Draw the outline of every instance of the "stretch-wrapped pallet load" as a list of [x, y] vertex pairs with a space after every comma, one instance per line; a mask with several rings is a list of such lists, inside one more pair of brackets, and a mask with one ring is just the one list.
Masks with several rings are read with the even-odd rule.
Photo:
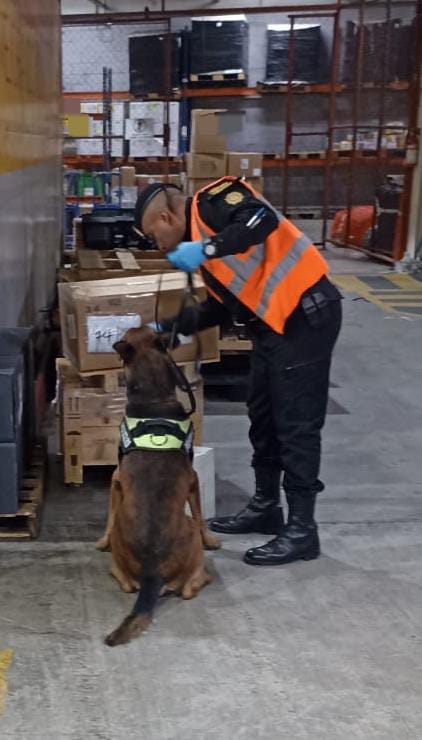
[[[170, 92], [178, 90], [180, 85], [181, 38], [179, 34], [171, 34], [170, 38], [164, 34], [158, 35], [133, 36], [129, 38], [129, 63], [130, 93], [136, 97], [154, 94], [159, 95], [168, 94], [170, 85]], [[166, 65], [167, 59], [170, 66]], [[167, 43], [170, 48], [165, 47]]]
[[2, 328], [0, 332], [0, 501], [0, 514], [13, 514], [17, 512], [22, 474], [25, 467], [29, 464], [36, 435], [36, 412], [35, 401], [33, 333], [31, 328]]
[[[291, 80], [297, 82], [314, 83], [319, 81], [322, 50], [321, 33], [321, 25], [314, 25], [296, 24], [293, 31], [293, 66]], [[290, 26], [286, 24], [272, 24], [267, 27], [267, 44], [266, 81], [283, 83], [289, 80], [289, 56]]]
[[[411, 24], [405, 24], [399, 19], [393, 19], [388, 23], [365, 23], [364, 31], [362, 81], [377, 83], [407, 80], [411, 74], [415, 59], [415, 26]], [[344, 37], [343, 81], [352, 83], [356, 81], [357, 69], [357, 58], [359, 27], [355, 22], [349, 21], [346, 25]], [[384, 61], [386, 55], [386, 69], [384, 69]], [[387, 48], [388, 54], [384, 55]]]
[[[220, 82], [229, 81], [245, 84], [247, 68], [248, 42], [248, 25], [244, 15], [236, 15], [208, 18], [193, 18], [190, 39], [190, 53], [189, 58], [191, 82]], [[213, 76], [217, 77], [208, 80], [206, 76]]]

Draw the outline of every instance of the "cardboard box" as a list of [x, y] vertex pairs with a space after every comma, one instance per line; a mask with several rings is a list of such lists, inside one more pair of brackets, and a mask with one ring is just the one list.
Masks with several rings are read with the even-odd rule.
[[[109, 371], [102, 375], [91, 375], [87, 377], [80, 376], [67, 359], [59, 358], [56, 362], [58, 382], [58, 392], [60, 423], [60, 445], [64, 458], [64, 471], [65, 483], [83, 484], [83, 467], [94, 465], [116, 465], [118, 461], [118, 449], [120, 433], [120, 422], [125, 413], [127, 397], [123, 371]], [[194, 363], [182, 367], [187, 378], [191, 382], [196, 402], [196, 412], [191, 416], [194, 426], [194, 445], [200, 445], [202, 437], [203, 405], [203, 385], [202, 378], [197, 376]], [[177, 396], [181, 403], [188, 409], [187, 395], [177, 389]], [[107, 391], [104, 385], [113, 389]]]
[[[113, 344], [123, 335], [128, 328], [140, 326], [155, 320], [155, 310], [158, 290], [160, 290], [159, 305], [159, 317], [171, 317], [178, 313], [186, 283], [185, 275], [177, 272], [160, 275], [142, 276], [123, 279], [119, 278], [107, 280], [59, 284], [60, 314], [64, 354], [80, 372], [103, 370], [121, 367], [120, 359], [112, 348]], [[214, 362], [219, 359], [217, 330], [210, 329], [200, 333], [202, 361]], [[180, 363], [194, 361], [199, 351], [195, 337], [182, 338], [183, 343], [173, 352], [174, 359]], [[206, 291], [199, 277], [194, 277], [200, 299], [205, 299]]]
[[237, 113], [229, 112], [224, 109], [197, 109], [192, 111], [191, 122], [191, 137], [190, 148], [192, 152], [207, 153], [223, 153], [226, 149], [226, 135], [240, 132], [243, 125], [243, 113]]
[[197, 192], [203, 188], [207, 185], [215, 181], [215, 178], [211, 179], [196, 178], [192, 178], [187, 180], [186, 187], [186, 194], [191, 197]]
[[263, 159], [263, 155], [259, 153], [249, 153], [227, 152], [227, 165], [226, 174], [231, 176], [250, 178], [258, 178], [262, 177]]
[[136, 176], [136, 180], [138, 191], [140, 194], [149, 184], [157, 182], [171, 184], [181, 188], [183, 187], [183, 179], [181, 174], [169, 174], [167, 178], [163, 175], [144, 175], [140, 174]]
[[264, 189], [264, 179], [265, 178], [262, 177], [258, 178], [247, 178], [247, 182], [257, 191], [262, 194]]
[[208, 154], [193, 152], [191, 152], [186, 155], [186, 169], [188, 178], [218, 179], [226, 174], [226, 154]]
[[207, 153], [224, 153], [226, 146], [226, 141], [225, 136], [220, 133], [221, 121], [220, 115], [225, 111], [221, 109], [198, 109], [192, 111], [190, 148], [192, 152]]
[[[120, 182], [117, 183], [117, 186], [126, 187], [132, 187], [136, 185], [135, 179], [136, 171], [135, 167], [131, 166], [121, 166], [120, 169]], [[113, 185], [113, 179], [112, 181], [112, 187]]]

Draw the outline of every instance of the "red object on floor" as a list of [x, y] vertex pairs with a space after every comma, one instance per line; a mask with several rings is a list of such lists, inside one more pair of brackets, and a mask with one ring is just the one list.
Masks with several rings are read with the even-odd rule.
[[374, 216], [374, 206], [356, 206], [351, 208], [350, 215], [349, 233], [346, 244], [347, 218], [347, 209], [340, 210], [335, 215], [332, 226], [331, 233], [331, 237], [334, 241], [345, 244], [344, 246], [352, 245], [360, 247], [367, 246], [371, 232]]

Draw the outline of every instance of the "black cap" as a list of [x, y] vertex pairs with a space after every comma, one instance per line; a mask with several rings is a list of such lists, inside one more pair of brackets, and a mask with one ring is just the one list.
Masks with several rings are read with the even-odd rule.
[[135, 226], [142, 230], [142, 218], [146, 209], [150, 203], [159, 192], [165, 192], [168, 188], [173, 188], [181, 192], [180, 188], [176, 185], [159, 182], [153, 182], [144, 189], [138, 197], [135, 206], [134, 214]]

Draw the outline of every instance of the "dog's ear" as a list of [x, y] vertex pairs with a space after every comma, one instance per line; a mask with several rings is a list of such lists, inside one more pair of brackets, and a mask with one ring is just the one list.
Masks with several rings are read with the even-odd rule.
[[117, 352], [125, 364], [129, 364], [132, 360], [135, 354], [135, 348], [128, 341], [123, 339], [123, 340], [118, 341], [113, 345], [113, 349]]
[[180, 343], [177, 334], [175, 335], [171, 332], [166, 332], [164, 333], [157, 333], [154, 339], [154, 347], [162, 352], [166, 352], [167, 350], [174, 349], [178, 347]]

